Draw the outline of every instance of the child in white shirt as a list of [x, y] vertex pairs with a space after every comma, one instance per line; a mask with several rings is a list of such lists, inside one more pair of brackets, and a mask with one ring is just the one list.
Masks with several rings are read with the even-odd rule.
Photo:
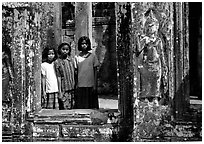
[[58, 98], [58, 86], [57, 79], [54, 67], [54, 61], [56, 60], [57, 56], [56, 50], [53, 48], [48, 48], [48, 47], [43, 51], [43, 55], [45, 58], [45, 63], [44, 61], [41, 65], [42, 81], [42, 97], [44, 100], [44, 105], [46, 109], [59, 109]]

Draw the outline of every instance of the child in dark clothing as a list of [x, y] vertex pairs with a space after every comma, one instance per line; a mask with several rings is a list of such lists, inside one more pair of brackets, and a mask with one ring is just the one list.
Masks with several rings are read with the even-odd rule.
[[78, 42], [78, 49], [80, 52], [75, 58], [77, 64], [78, 74], [77, 86], [76, 103], [76, 108], [88, 109], [89, 108], [99, 108], [98, 103], [98, 96], [96, 95], [97, 77], [97, 67], [99, 64], [98, 60], [96, 56], [93, 52], [89, 52], [91, 49], [91, 43], [89, 38], [85, 36], [84, 36], [80, 38]]

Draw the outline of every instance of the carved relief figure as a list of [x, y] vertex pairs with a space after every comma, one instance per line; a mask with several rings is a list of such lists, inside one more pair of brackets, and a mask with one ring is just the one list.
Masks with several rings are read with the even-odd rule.
[[[138, 40], [139, 47], [138, 48], [138, 54], [140, 61], [140, 62], [139, 66], [138, 66], [141, 77], [141, 84], [140, 89], [141, 87], [140, 94], [140, 98], [147, 98], [150, 100], [157, 99], [161, 98], [161, 92], [160, 88], [161, 84], [161, 79], [165, 81], [164, 84], [165, 86], [167, 80], [166, 75], [167, 69], [164, 56], [163, 49], [163, 44], [162, 40], [159, 36], [158, 34], [159, 28], [159, 22], [157, 18], [155, 16], [152, 9], [149, 9], [145, 14], [146, 20], [144, 26], [144, 35], [140, 35], [139, 39]], [[166, 91], [166, 86], [165, 89]]]
[[13, 78], [13, 73], [11, 65], [11, 52], [9, 48], [5, 45], [3, 45], [2, 48], [2, 100], [3, 102], [7, 102], [10, 101], [9, 91], [10, 89], [9, 87], [11, 83], [12, 85], [13, 80], [14, 76]]

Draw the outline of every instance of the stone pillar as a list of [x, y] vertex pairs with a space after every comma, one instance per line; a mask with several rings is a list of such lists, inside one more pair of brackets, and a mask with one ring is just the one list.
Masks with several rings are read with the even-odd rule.
[[76, 53], [78, 53], [78, 39], [82, 36], [86, 36], [90, 38], [91, 43], [92, 45], [92, 3], [90, 2], [76, 2], [75, 9], [75, 35], [76, 49]]
[[16, 141], [20, 140], [20, 139], [19, 135], [23, 133], [23, 124], [25, 120], [25, 105], [24, 101], [26, 94], [26, 80], [25, 61], [26, 61], [25, 56], [25, 49], [26, 37], [25, 39], [26, 31], [26, 24], [27, 26], [26, 19], [28, 15], [27, 10], [24, 6], [24, 8], [16, 8], [13, 10], [14, 14], [14, 23], [13, 27], [14, 27], [12, 42], [12, 46], [11, 46], [13, 54], [14, 80], [14, 86], [12, 90], [13, 91], [12, 104], [13, 108], [12, 109], [12, 122], [11, 120], [12, 125], [13, 141]]
[[62, 7], [60, 2], [55, 2], [54, 5], [55, 12], [54, 15], [55, 13], [54, 20], [54, 24], [53, 28], [54, 30], [54, 34], [56, 45], [56, 50], [57, 48], [62, 41]]
[[133, 93], [133, 65], [132, 61], [133, 51], [131, 43], [131, 4], [127, 2], [122, 3], [118, 2], [120, 3], [116, 3], [116, 34], [117, 36], [116, 41], [117, 45], [116, 49], [117, 59], [117, 70], [118, 88], [119, 102], [118, 100], [119, 106], [119, 112], [121, 113], [120, 124], [121, 127], [119, 137], [121, 142], [122, 141], [131, 141], [131, 135], [133, 127], [133, 103], [132, 99]]
[[176, 120], [177, 119], [183, 119], [190, 103], [189, 94], [189, 39], [188, 12], [188, 3], [182, 3], [176, 2], [178, 3], [174, 3], [174, 19], [175, 17], [174, 26], [174, 50], [175, 80], [174, 103], [174, 105], [175, 111], [174, 111]]
[[[162, 49], [164, 54], [164, 58], [166, 62], [166, 66], [171, 69], [168, 74], [168, 84], [172, 87], [172, 79], [170, 76], [175, 75], [172, 67], [173, 62], [173, 58], [168, 56], [170, 53], [173, 57], [173, 28], [172, 30], [173, 24], [172, 25], [173, 17], [173, 3], [147, 2], [149, 3], [143, 2], [136, 2], [131, 4], [132, 20], [132, 31], [131, 39], [133, 51], [133, 57], [132, 62], [133, 60], [134, 76], [133, 90], [134, 112], [134, 124], [133, 141], [141, 141], [145, 138], [152, 138], [160, 135], [160, 126], [159, 128], [160, 121], [163, 115], [168, 116], [171, 118], [169, 114], [169, 105], [163, 106], [157, 103], [157, 101], [145, 100], [140, 99], [140, 94], [143, 89], [141, 87], [142, 83], [140, 77], [141, 72], [138, 66], [142, 62], [140, 62], [144, 55], [141, 53], [138, 54], [138, 50], [140, 50], [140, 41], [144, 34], [144, 30], [145, 16], [149, 10], [153, 10], [155, 18], [159, 21], [159, 26], [160, 28], [157, 35], [162, 41], [163, 45]], [[163, 99], [167, 96], [169, 97], [165, 99], [173, 99], [174, 92], [171, 88], [171, 91], [168, 89], [166, 93], [160, 90]]]
[[[11, 138], [12, 130], [12, 125], [11, 121], [12, 117], [11, 118], [12, 104], [12, 99], [11, 88], [8, 88], [4, 89], [4, 84], [3, 80], [4, 76], [2, 71], [2, 87], [1, 91], [2, 93], [6, 91], [9, 94], [6, 96], [10, 96], [10, 98], [11, 100], [6, 102], [2, 101], [2, 142], [7, 142], [11, 141], [12, 137]], [[12, 19], [13, 15], [13, 9], [11, 9], [7, 7], [2, 4], [2, 49], [4, 45], [6, 45], [10, 48], [11, 54], [11, 60], [13, 60], [13, 55], [11, 47], [13, 29], [12, 25], [13, 21]], [[3, 63], [2, 64], [3, 66]]]

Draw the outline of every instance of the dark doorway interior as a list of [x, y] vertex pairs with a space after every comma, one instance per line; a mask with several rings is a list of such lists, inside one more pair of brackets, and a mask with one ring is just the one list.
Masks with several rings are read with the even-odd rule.
[[194, 96], [195, 98], [202, 99], [202, 3], [200, 2], [190, 2], [189, 5], [189, 42], [190, 46], [189, 51], [190, 69], [190, 96]]

